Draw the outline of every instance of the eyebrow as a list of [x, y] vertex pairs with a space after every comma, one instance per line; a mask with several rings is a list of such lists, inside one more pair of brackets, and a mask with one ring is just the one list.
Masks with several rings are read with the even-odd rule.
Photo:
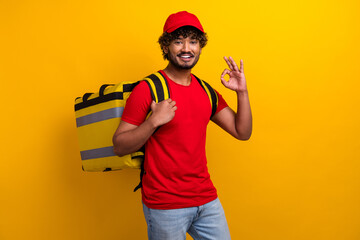
[[[191, 35], [191, 36], [186, 37], [188, 38], [188, 37], [192, 40], [198, 40], [195, 36]], [[184, 39], [186, 39], [182, 36], [178, 36], [180, 37], [176, 37], [175, 39], [180, 39], [178, 40]]]

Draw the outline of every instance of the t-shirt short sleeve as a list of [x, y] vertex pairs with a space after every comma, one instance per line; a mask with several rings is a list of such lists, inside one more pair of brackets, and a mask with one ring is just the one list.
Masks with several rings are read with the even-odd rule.
[[122, 118], [121, 120], [131, 124], [137, 125], [138, 126], [142, 124], [145, 120], [150, 110], [150, 106], [152, 101], [150, 90], [146, 82], [145, 81], [141, 81], [133, 90], [128, 99], [127, 100], [123, 113]]
[[228, 107], [228, 105], [224, 99], [221, 94], [219, 94], [215, 89], [216, 94], [217, 92], [218, 98], [218, 105], [217, 109], [215, 113], [216, 114], [226, 107]]

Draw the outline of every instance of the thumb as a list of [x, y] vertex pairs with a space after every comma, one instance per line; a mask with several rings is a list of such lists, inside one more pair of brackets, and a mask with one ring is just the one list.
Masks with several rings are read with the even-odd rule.
[[224, 86], [228, 88], [229, 84], [228, 81], [226, 81], [222, 76], [221, 78], [221, 82]]
[[153, 100], [150, 106], [152, 110], [155, 108], [156, 104], [157, 103]]

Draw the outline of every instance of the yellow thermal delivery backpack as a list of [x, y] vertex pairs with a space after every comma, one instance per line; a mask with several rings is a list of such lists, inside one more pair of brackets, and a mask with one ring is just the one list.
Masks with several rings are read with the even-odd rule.
[[[141, 164], [144, 158], [144, 148], [133, 153], [122, 157], [117, 156], [113, 151], [113, 147], [112, 138], [120, 122], [126, 101], [130, 95], [133, 89], [141, 80], [139, 81], [126, 81], [115, 84], [106, 84], [101, 86], [98, 93], [86, 93], [81, 97], [76, 98], [75, 103], [75, 108], [76, 122], [78, 133], [80, 149], [80, 153], [82, 161], [82, 167], [84, 171], [106, 171], [119, 170], [127, 168], [141, 168]], [[170, 92], [165, 78], [159, 71], [145, 78], [141, 81], [146, 81], [150, 89], [153, 100], [158, 103], [166, 99], [170, 98]], [[210, 85], [195, 76], [198, 81], [207, 94], [210, 100], [212, 108], [212, 117], [215, 112], [217, 107], [217, 95]]]

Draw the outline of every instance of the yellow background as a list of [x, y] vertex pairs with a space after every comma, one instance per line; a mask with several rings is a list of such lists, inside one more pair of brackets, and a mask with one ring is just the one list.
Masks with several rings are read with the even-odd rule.
[[129, 170], [107, 173], [82, 173], [73, 108], [74, 99], [85, 92], [94, 91], [103, 83], [114, 83], [124, 80], [137, 80], [166, 66], [157, 43], [166, 17], [175, 11], [186, 10], [197, 14], [209, 36], [209, 42], [193, 72], [212, 84], [225, 98], [231, 107], [236, 108], [235, 94], [221, 86], [219, 77], [226, 65], [221, 57], [231, 55], [238, 61], [243, 58], [254, 119], [253, 137], [247, 142], [237, 141], [213, 125], [209, 125], [207, 148], [209, 169], [224, 207], [233, 239], [258, 240], [360, 240], [360, 171], [359, 56], [360, 52], [359, 19], [360, 2], [356, 0], [255, 1], [251, 0], [209, 1], [93, 1], [0, 0], [1, 153], [0, 182], [0, 239], [8, 240], [19, 239], [75, 239], [146, 239], [146, 228], [141, 209], [140, 192], [131, 193], [138, 180], [138, 170]]

